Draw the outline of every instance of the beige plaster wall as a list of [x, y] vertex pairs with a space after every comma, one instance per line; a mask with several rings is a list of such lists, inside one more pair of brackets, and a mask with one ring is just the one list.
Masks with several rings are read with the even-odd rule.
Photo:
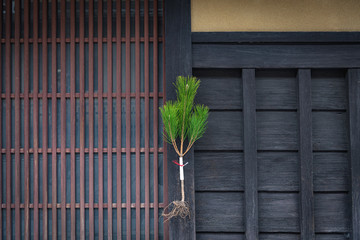
[[191, 10], [192, 32], [221, 31], [360, 31], [360, 0], [191, 0]]

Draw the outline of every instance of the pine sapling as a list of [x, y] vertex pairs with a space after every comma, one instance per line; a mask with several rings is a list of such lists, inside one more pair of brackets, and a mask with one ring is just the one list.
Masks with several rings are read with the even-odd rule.
[[[183, 169], [184, 165], [183, 158], [186, 153], [190, 150], [195, 142], [202, 137], [206, 129], [209, 111], [208, 107], [201, 105], [194, 105], [194, 101], [200, 82], [196, 77], [187, 77], [179, 76], [174, 84], [176, 89], [177, 99], [176, 101], [167, 101], [165, 105], [160, 108], [161, 115], [164, 127], [163, 134], [164, 139], [169, 143], [173, 145], [175, 151], [179, 157], [179, 168], [181, 187], [181, 200], [174, 201], [165, 208], [162, 216], [166, 217], [167, 221], [174, 217], [179, 216], [183, 218], [190, 217], [190, 211], [188, 203], [185, 201], [184, 180], [184, 173]], [[187, 146], [185, 146], [185, 142], [187, 139]], [[166, 213], [167, 209], [170, 212]]]

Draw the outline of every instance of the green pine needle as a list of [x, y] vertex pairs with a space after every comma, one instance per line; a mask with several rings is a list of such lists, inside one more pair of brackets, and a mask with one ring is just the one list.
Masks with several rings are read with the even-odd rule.
[[[165, 140], [173, 145], [175, 150], [179, 156], [184, 156], [190, 149], [194, 143], [196, 141], [202, 137], [206, 130], [207, 122], [209, 111], [208, 107], [201, 105], [194, 106], [194, 100], [198, 89], [200, 85], [200, 80], [195, 77], [187, 77], [179, 76], [174, 84], [177, 95], [177, 99], [175, 102], [171, 101], [167, 101], [163, 107], [160, 107], [161, 115], [164, 127], [163, 135]], [[183, 145], [186, 138], [188, 139], [188, 146], [183, 149]], [[180, 139], [180, 149], [176, 144], [176, 139]]]

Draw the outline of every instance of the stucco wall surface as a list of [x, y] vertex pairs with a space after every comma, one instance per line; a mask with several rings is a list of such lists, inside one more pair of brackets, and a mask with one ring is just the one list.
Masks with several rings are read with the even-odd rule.
[[192, 27], [192, 32], [225, 31], [360, 31], [360, 0], [191, 0], [192, 7], [191, 11]]

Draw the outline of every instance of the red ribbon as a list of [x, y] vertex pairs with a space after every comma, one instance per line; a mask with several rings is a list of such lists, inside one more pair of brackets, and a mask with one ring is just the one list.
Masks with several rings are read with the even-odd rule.
[[187, 164], [182, 165], [180, 164], [175, 160], [171, 161], [177, 165], [182, 167], [186, 165]]

